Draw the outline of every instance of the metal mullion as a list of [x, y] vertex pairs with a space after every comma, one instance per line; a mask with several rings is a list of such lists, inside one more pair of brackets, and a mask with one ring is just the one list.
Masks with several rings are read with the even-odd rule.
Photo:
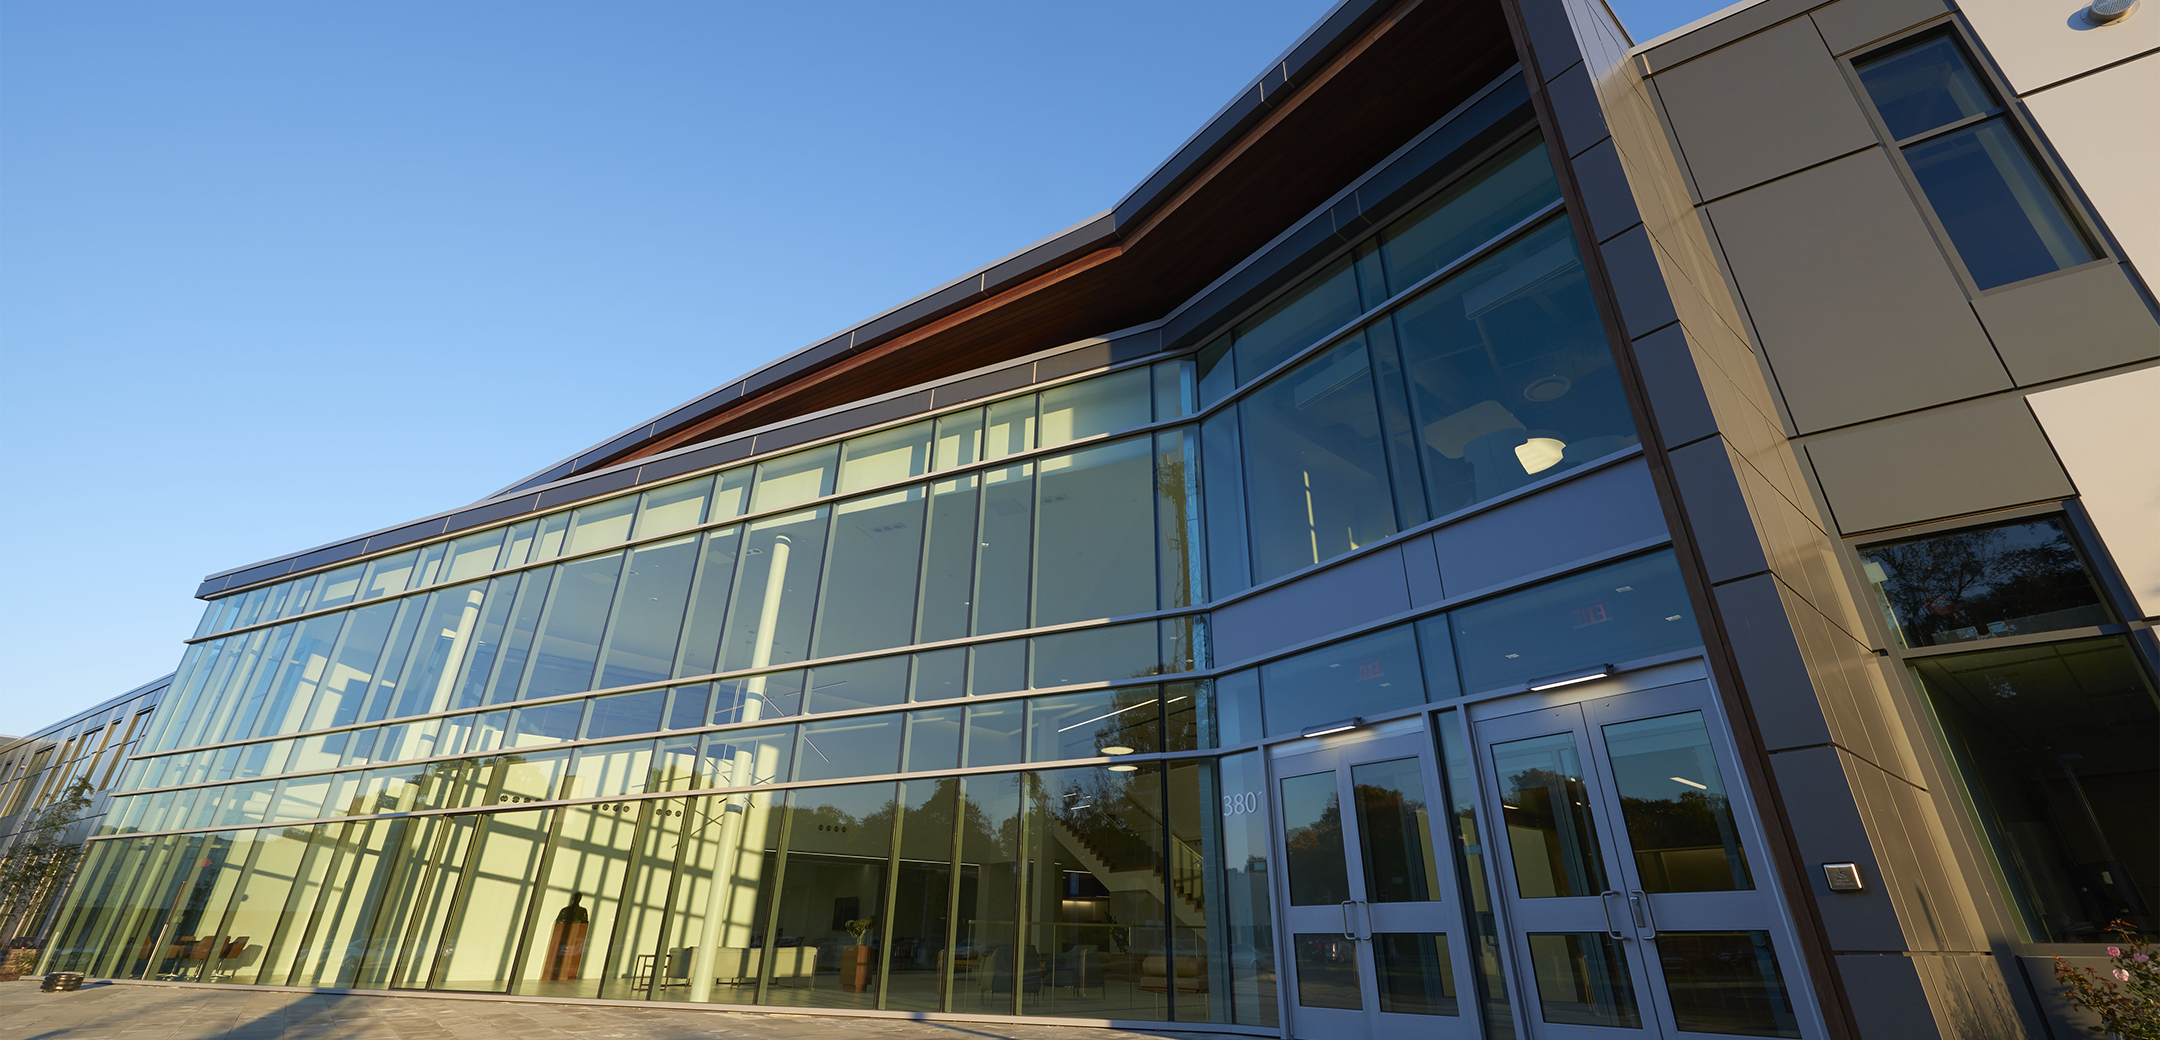
[[2129, 624], [2112, 623], [2100, 625], [1974, 640], [1967, 642], [1892, 649], [1892, 653], [1900, 660], [1935, 658], [1996, 649], [2011, 649], [2125, 634], [2132, 630]]
[[895, 782], [893, 826], [886, 869], [885, 891], [879, 926], [881, 939], [876, 965], [878, 975], [873, 1006], [882, 1010], [886, 1002], [890, 972], [890, 960], [894, 944], [892, 934], [897, 905], [898, 871], [906, 817], [906, 788], [904, 782]]
[[481, 850], [490, 829], [496, 818], [495, 814], [479, 814], [475, 820], [458, 881], [451, 900], [448, 917], [436, 942], [424, 988], [431, 990], [440, 989], [447, 963], [461, 934], [462, 925], [469, 908], [470, 894], [479, 865]]
[[[940, 963], [939, 996], [938, 1008], [941, 1012], [948, 1013], [952, 1011], [957, 979], [957, 953], [961, 882], [965, 845], [966, 780], [962, 778], [954, 783], [952, 792], [953, 828], [948, 865], [948, 883], [945, 941]], [[978, 866], [978, 887], [981, 882]]]
[[508, 976], [505, 980], [504, 992], [514, 994], [522, 983], [533, 943], [535, 929], [552, 873], [553, 863], [564, 820], [568, 814], [566, 805], [543, 810], [551, 813], [539, 864], [536, 869], [532, 890], [528, 897], [525, 911], [519, 918], [519, 931]]
[[1893, 146], [1901, 150], [1909, 146], [1921, 143], [1966, 128], [1974, 126], [2007, 112], [2006, 106], [1999, 104], [1983, 112], [1958, 119], [1914, 134], [1905, 138], [1892, 140]]
[[[766, 918], [753, 1001], [759, 1006], [767, 1003], [776, 956], [779, 908], [791, 849], [795, 802], [792, 794], [776, 799], [782, 812], [781, 831], [775, 851], [770, 894], [765, 901]], [[748, 840], [746, 827], [744, 841]]]

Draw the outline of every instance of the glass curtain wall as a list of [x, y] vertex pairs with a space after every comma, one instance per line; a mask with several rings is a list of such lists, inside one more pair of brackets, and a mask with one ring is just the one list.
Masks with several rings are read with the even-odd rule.
[[[1216, 596], [1303, 569], [1417, 524], [1502, 495], [1638, 442], [1613, 361], [1565, 216], [1547, 216], [1559, 197], [1543, 143], [1531, 135], [1504, 150], [1202, 351], [1198, 359], [1204, 398], [1269, 373], [1268, 382], [1204, 424], [1213, 588]], [[1381, 303], [1416, 287], [1420, 295], [1299, 360], [1290, 361]]]
[[[1197, 1021], [1260, 1021], [1271, 1015], [1265, 886], [1210, 902], [1223, 877], [1253, 871], [1257, 836], [1238, 837], [1239, 865], [1227, 865], [1214, 761], [1174, 760], [689, 796], [667, 795], [771, 749], [713, 748], [684, 767], [651, 762], [652, 790], [637, 797], [540, 808], [502, 808], [580, 785], [548, 762], [507, 756], [486, 770], [423, 777], [447, 802], [486, 810], [102, 841], [54, 941], [53, 967], [129, 978], [372, 989], [424, 989], [606, 999]], [[1160, 720], [1135, 728], [1099, 702], [1041, 720], [1040, 729], [1085, 727], [1090, 742], [1117, 740], [1143, 754], [1159, 750]], [[400, 788], [377, 807], [412, 807]]]

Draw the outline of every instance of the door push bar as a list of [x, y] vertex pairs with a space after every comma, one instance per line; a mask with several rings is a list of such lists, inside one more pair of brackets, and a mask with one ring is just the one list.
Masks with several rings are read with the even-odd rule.
[[[1345, 900], [1340, 904], [1343, 912], [1343, 937], [1348, 940], [1370, 940], [1372, 935], [1370, 928], [1371, 917], [1369, 906], [1364, 900]], [[1366, 926], [1364, 934], [1357, 934], [1351, 910], [1353, 903], [1363, 909], [1365, 914]]]
[[[1608, 890], [1599, 895], [1606, 918], [1608, 934], [1611, 938], [1624, 941], [1630, 938], [1655, 939], [1657, 934], [1645, 894], [1639, 890], [1626, 892]], [[1614, 914], [1613, 900], [1625, 897], [1626, 911], [1619, 915]], [[1629, 928], [1622, 926], [1632, 925], [1632, 935]]]

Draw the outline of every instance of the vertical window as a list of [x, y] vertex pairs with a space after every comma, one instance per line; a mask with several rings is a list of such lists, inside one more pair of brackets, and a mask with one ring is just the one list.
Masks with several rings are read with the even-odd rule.
[[1945, 31], [1858, 59], [1854, 65], [1865, 91], [1977, 288], [1983, 290], [2088, 262], [2099, 256], [2046, 176], [1995, 90], [1980, 76], [1959, 40]]

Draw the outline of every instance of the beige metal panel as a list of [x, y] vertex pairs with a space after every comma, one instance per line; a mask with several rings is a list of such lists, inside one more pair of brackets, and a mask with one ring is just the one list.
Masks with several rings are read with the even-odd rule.
[[2160, 368], [2150, 368], [2029, 395], [2027, 400], [2080, 492], [2081, 501], [2146, 617], [2160, 617], [2160, 491], [2160, 434], [2155, 433], [2156, 420], [2160, 420]]
[[1837, 65], [1809, 20], [1801, 17], [1721, 48], [1656, 77], [1657, 88], [1702, 198], [1713, 199], [1869, 145], [1876, 139]]
[[1872, 149], [1712, 204], [1707, 209], [1795, 426], [1804, 434], [2007, 389], [2012, 385], [1920, 214], [1881, 150]]
[[2019, 385], [2032, 385], [2160, 356], [2160, 327], [2118, 263], [2104, 262], [1981, 296], [1972, 303], [2002, 359]]
[[[2027, 108], [2122, 250], [2123, 256], [2151, 280], [2160, 268], [2160, 191], [2154, 190], [2153, 175], [2160, 167], [2160, 54], [2154, 54], [2026, 97]], [[2141, 7], [2131, 18], [2160, 30], [2160, 15]]]
[[1958, 6], [2016, 92], [2023, 94], [2160, 47], [2160, 19], [2145, 5], [2129, 16], [2107, 26], [2092, 26], [2082, 15], [2087, 4], [2078, 0], [1960, 0]]
[[1841, 532], [1850, 533], [1923, 522], [2072, 495], [2075, 491], [2020, 395], [2001, 396], [1882, 421], [1809, 438], [1805, 447]]

